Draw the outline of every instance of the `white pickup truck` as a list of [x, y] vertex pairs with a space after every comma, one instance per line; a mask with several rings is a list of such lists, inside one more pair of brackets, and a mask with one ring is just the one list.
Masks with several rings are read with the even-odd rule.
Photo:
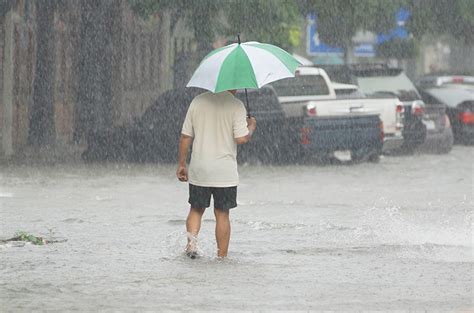
[[287, 118], [304, 116], [311, 117], [350, 116], [378, 114], [383, 124], [384, 139], [383, 148], [384, 151], [399, 148], [403, 143], [403, 137], [402, 133], [404, 118], [404, 107], [397, 97], [368, 98], [361, 94], [355, 98], [351, 97], [337, 96], [336, 91], [343, 90], [339, 93], [344, 94], [352, 85], [332, 83], [324, 70], [316, 67], [299, 67], [296, 72], [296, 78], [286, 79], [272, 83]]

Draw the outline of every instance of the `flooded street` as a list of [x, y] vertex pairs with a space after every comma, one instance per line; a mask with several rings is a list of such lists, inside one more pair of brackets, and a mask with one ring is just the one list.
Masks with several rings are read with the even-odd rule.
[[349, 166], [284, 166], [278, 167], [247, 165], [240, 167], [241, 181], [238, 196], [239, 207], [231, 211], [232, 235], [228, 260], [215, 259], [214, 219], [212, 210], [206, 211], [199, 241], [202, 257], [193, 261], [183, 256], [185, 219], [188, 210], [186, 185], [175, 180], [175, 165], [126, 165], [122, 164], [0, 167], [0, 238], [10, 238], [19, 230], [61, 242], [40, 246], [16, 242], [0, 245], [0, 311], [78, 311], [241, 310], [392, 310], [465, 311], [474, 310], [473, 300], [473, 147], [456, 146], [448, 155], [420, 155], [383, 158], [379, 164], [361, 164]]

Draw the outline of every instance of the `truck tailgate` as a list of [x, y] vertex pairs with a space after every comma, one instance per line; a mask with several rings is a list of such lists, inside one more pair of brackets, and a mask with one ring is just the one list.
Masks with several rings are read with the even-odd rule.
[[380, 128], [381, 121], [378, 115], [361, 115], [357, 116], [321, 117], [305, 118], [302, 131], [304, 137], [301, 143], [312, 150], [330, 151], [343, 150], [351, 150], [363, 148], [381, 148], [383, 144], [383, 134]]
[[397, 105], [399, 102], [397, 98], [363, 98], [359, 99], [342, 99], [318, 101], [312, 102], [316, 107], [319, 116], [335, 116], [364, 114], [362, 115], [371, 114], [379, 114], [381, 119], [384, 123], [384, 132], [387, 134], [394, 134], [401, 131], [396, 128], [396, 114]]

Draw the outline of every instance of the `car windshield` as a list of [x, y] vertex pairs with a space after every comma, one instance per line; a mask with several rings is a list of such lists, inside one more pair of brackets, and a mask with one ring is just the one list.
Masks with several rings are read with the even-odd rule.
[[396, 96], [402, 101], [409, 101], [420, 100], [421, 98], [416, 89], [416, 88], [407, 76], [401, 71], [398, 75], [388, 76], [384, 76], [356, 77], [359, 88], [362, 92], [370, 96], [385, 95], [389, 95]]
[[366, 97], [365, 94], [364, 94], [357, 89], [345, 88], [335, 88], [335, 93], [337, 98], [342, 99], [360, 98], [364, 98]]
[[452, 88], [456, 88], [466, 90], [474, 90], [474, 82], [473, 84], [469, 83], [463, 83], [461, 84], [446, 84], [441, 86], [441, 87]]
[[273, 86], [278, 96], [298, 96], [321, 95], [329, 95], [329, 90], [327, 84], [323, 77], [319, 75], [301, 75], [294, 78], [289, 78], [285, 79], [272, 83]]
[[425, 92], [432, 97], [436, 98], [437, 102], [441, 102], [451, 107], [454, 107], [463, 102], [468, 101], [474, 101], [474, 88], [470, 90], [468, 89], [464, 89], [454, 88], [450, 88], [446, 86], [441, 87], [426, 89]]

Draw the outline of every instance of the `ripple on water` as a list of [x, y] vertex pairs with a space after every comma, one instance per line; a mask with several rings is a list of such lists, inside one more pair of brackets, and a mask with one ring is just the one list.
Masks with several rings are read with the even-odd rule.
[[311, 225], [303, 223], [274, 223], [263, 221], [249, 221], [241, 219], [232, 220], [239, 224], [246, 225], [255, 230], [272, 230], [293, 229], [299, 229], [304, 228], [312, 226]]
[[[27, 243], [23, 241], [9, 241], [5, 243], [0, 243], [0, 249], [9, 248], [13, 248], [24, 247]], [[28, 244], [30, 244], [29, 242]]]
[[274, 251], [284, 254], [288, 254], [308, 256], [328, 255], [347, 256], [356, 255], [379, 256], [390, 255], [398, 258], [415, 259], [425, 259], [433, 261], [452, 262], [472, 262], [471, 251], [470, 247], [462, 246], [438, 245], [427, 243], [428, 244], [416, 245], [402, 244], [398, 245], [392, 244], [378, 244], [363, 246], [317, 246], [301, 247], [297, 249], [277, 249]]
[[84, 223], [84, 220], [77, 218], [68, 218], [63, 220], [60, 222], [69, 223], [80, 223], [78, 224]]
[[167, 221], [168, 224], [173, 225], [185, 225], [186, 221], [187, 220], [181, 219], [171, 219]]

